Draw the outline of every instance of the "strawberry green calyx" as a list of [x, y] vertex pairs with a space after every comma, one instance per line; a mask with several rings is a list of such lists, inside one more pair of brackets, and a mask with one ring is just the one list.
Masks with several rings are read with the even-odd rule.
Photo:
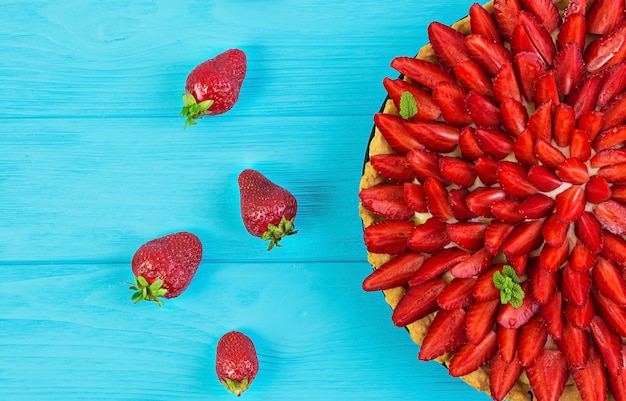
[[159, 279], [150, 284], [143, 276], [137, 276], [134, 283], [128, 288], [134, 292], [131, 299], [136, 304], [142, 301], [151, 301], [156, 302], [158, 306], [162, 306], [164, 302], [160, 299], [167, 293], [167, 289], [163, 288], [162, 289], [163, 281]]
[[239, 397], [242, 393], [248, 389], [251, 382], [250, 382], [247, 377], [240, 381], [234, 380], [227, 378], [219, 380], [226, 389], [234, 394]]
[[196, 119], [200, 119], [205, 115], [210, 114], [209, 108], [213, 105], [214, 101], [212, 100], [207, 100], [197, 103], [195, 97], [189, 93], [185, 93], [182, 95], [184, 104], [180, 114], [186, 118], [184, 126], [185, 130], [189, 125], [196, 125]]
[[260, 238], [265, 241], [271, 241], [268, 247], [268, 251], [272, 249], [274, 246], [281, 247], [279, 242], [283, 237], [293, 235], [299, 231], [294, 230], [294, 221], [295, 217], [289, 220], [288, 221], [283, 215], [278, 225], [268, 224], [268, 229], [262, 234]]
[[500, 289], [500, 296], [502, 304], [510, 303], [513, 307], [518, 308], [522, 305], [522, 302], [525, 295], [520, 285], [520, 280], [515, 271], [510, 265], [503, 266], [502, 273], [499, 271], [494, 272], [493, 281], [496, 288]]
[[418, 113], [417, 103], [412, 93], [408, 91], [404, 91], [401, 96], [400, 100], [399, 109], [399, 113], [402, 118], [406, 120], [410, 119]]

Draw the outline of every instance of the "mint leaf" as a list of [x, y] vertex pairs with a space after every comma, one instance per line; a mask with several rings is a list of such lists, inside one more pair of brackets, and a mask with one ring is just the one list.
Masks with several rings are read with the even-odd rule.
[[412, 94], [408, 91], [404, 91], [401, 96], [399, 108], [399, 112], [400, 116], [404, 119], [409, 119], [418, 113], [416, 101]]
[[520, 285], [520, 280], [515, 271], [510, 265], [504, 265], [502, 271], [502, 273], [498, 271], [494, 272], [493, 279], [494, 286], [500, 290], [500, 298], [502, 304], [510, 303], [513, 307], [518, 308], [522, 305], [523, 299], [525, 295]]

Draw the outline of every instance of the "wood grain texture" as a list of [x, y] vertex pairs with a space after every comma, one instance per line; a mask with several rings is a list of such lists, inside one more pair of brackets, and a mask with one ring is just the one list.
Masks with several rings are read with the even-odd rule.
[[[113, 1], [0, 1], [0, 303], [0, 401], [134, 400], [233, 400], [214, 377], [214, 351], [218, 338], [228, 330], [243, 330], [255, 340], [262, 367], [253, 386], [241, 397], [251, 400], [488, 400], [434, 363], [417, 362], [417, 349], [404, 329], [394, 327], [381, 293], [363, 293], [360, 282], [371, 271], [362, 242], [362, 227], [357, 212], [359, 178], [373, 119], [384, 98], [383, 77], [398, 75], [388, 65], [396, 55], [412, 55], [427, 41], [426, 26], [432, 20], [450, 23], [466, 15], [471, 1], [446, 0], [432, 4], [366, 0], [358, 3], [317, 0], [312, 2], [235, 0], [213, 2], [149, 0]], [[206, 250], [199, 272], [186, 293], [162, 307], [132, 304], [126, 282], [131, 279], [129, 261], [137, 247], [148, 240], [180, 229], [198, 233]], [[185, 77], [194, 65], [232, 46], [247, 52], [249, 68], [239, 102], [231, 111], [185, 130], [179, 114]], [[255, 168], [294, 193], [299, 202], [298, 235], [284, 240], [282, 249], [266, 252], [266, 244], [246, 233], [240, 219], [236, 177], [243, 168]]]

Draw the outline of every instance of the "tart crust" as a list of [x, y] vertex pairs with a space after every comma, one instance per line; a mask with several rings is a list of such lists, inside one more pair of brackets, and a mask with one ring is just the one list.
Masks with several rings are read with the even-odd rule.
[[[383, 177], [375, 171], [369, 162], [369, 157], [376, 155], [395, 153], [382, 135], [378, 128], [374, 126], [368, 145], [364, 167], [359, 189], [368, 188], [385, 181]], [[505, 399], [513, 401], [530, 401], [536, 399], [524, 371]], [[489, 385], [489, 370], [487, 364], [477, 370], [460, 378], [477, 390], [490, 394]], [[420, 346], [435, 315], [433, 314], [406, 326], [411, 338], [416, 344]], [[393, 310], [404, 294], [406, 289], [401, 286], [383, 291], [385, 300]], [[575, 384], [570, 378], [559, 401], [580, 401], [581, 397]], [[368, 260], [371, 265], [375, 269], [392, 259], [394, 255], [368, 253]], [[368, 211], [359, 203], [359, 214], [365, 227], [379, 221], [380, 217]], [[428, 44], [421, 48], [415, 58], [438, 63], [431, 45]], [[468, 16], [451, 25], [451, 27], [466, 35], [470, 33], [470, 18]], [[386, 98], [380, 112], [399, 115], [398, 111], [391, 99]], [[454, 353], [452, 352], [435, 359], [440, 363], [447, 367]], [[568, 3], [568, 0], [554, 0], [555, 5], [562, 11]], [[483, 5], [488, 12], [493, 13], [493, 0]], [[417, 216], [414, 221], [418, 224], [422, 222]], [[614, 400], [613, 396], [609, 393], [608, 400]], [[404, 80], [411, 81], [406, 76]]]

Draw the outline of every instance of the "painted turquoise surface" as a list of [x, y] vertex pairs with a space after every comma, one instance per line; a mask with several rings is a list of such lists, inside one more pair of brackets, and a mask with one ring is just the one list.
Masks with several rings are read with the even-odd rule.
[[[205, 1], [0, 1], [0, 357], [0, 401], [137, 400], [233, 400], [214, 377], [214, 352], [218, 338], [229, 329], [246, 331], [258, 347], [261, 370], [244, 400], [488, 400], [487, 396], [468, 387], [435, 362], [418, 362], [417, 350], [405, 330], [391, 325], [391, 311], [380, 293], [364, 293], [359, 285], [369, 271], [357, 210], [359, 177], [373, 118], [385, 97], [382, 78], [397, 75], [388, 65], [396, 55], [413, 55], [427, 41], [426, 24], [434, 19], [448, 24], [466, 15], [472, 1], [446, 0], [431, 3], [392, 1]], [[137, 247], [149, 239], [182, 229], [198, 233], [206, 249], [199, 271], [186, 293], [163, 306], [131, 304], [126, 282], [131, 279], [129, 261]], [[185, 130], [179, 114], [185, 75], [198, 63], [232, 46], [247, 52], [249, 67], [239, 101], [231, 111]], [[299, 202], [298, 235], [284, 240], [284, 247], [267, 253], [266, 244], [247, 234], [240, 220], [236, 177], [243, 168], [255, 168], [294, 193]]]

